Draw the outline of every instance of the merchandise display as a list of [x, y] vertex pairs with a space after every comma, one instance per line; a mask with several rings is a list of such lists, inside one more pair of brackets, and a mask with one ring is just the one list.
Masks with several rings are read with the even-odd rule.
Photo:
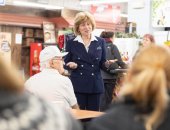
[[34, 75], [35, 74], [40, 72], [39, 57], [40, 52], [42, 49], [42, 44], [40, 43], [31, 43], [30, 46], [30, 76]]

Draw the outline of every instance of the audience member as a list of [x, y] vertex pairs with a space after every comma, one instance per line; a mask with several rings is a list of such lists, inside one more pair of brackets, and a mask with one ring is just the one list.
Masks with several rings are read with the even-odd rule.
[[141, 50], [141, 51], [137, 57], [132, 64], [131, 68], [130, 68], [126, 82], [125, 82], [120, 94], [120, 99], [118, 103], [113, 105], [113, 106], [108, 112], [108, 113], [94, 120], [89, 127], [89, 130], [114, 130], [112, 129], [119, 130], [166, 130], [170, 129], [170, 105], [169, 101], [170, 79], [170, 50], [167, 48], [155, 45], [152, 45]]
[[31, 77], [26, 81], [25, 85], [27, 90], [36, 95], [42, 97], [48, 101], [49, 101], [55, 105], [59, 105], [68, 108], [72, 107], [73, 108], [78, 108], [77, 101], [74, 92], [72, 84], [69, 78], [62, 75], [60, 75], [64, 72], [63, 65], [63, 61], [62, 57], [66, 55], [68, 53], [61, 53], [57, 47], [55, 46], [47, 46], [49, 47], [45, 47], [40, 53], [40, 69], [43, 70], [39, 73]]
[[143, 37], [142, 42], [142, 46], [146, 47], [147, 46], [154, 44], [155, 44], [155, 40], [153, 35], [149, 34], [145, 34]]
[[81, 128], [77, 121], [73, 119], [71, 115], [65, 111], [59, 108], [52, 109], [54, 108], [49, 104], [43, 100], [32, 95], [24, 91], [24, 82], [21, 75], [17, 72], [13, 66], [14, 65], [9, 65], [9, 63], [7, 63], [6, 59], [2, 59], [1, 55], [0, 58], [0, 129], [3, 130], [80, 130]]
[[136, 53], [133, 58], [133, 61], [136, 57], [136, 56], [141, 52], [139, 51], [145, 47], [147, 47], [151, 45], [155, 45], [155, 39], [153, 35], [149, 34], [145, 34], [143, 37], [142, 41], [140, 42], [142, 43], [140, 47], [139, 45], [139, 48], [136, 52]]

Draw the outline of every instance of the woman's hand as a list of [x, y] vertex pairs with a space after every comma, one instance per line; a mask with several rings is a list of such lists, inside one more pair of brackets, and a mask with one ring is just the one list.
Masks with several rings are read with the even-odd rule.
[[115, 63], [115, 62], [119, 60], [115, 59], [113, 60], [108, 60], [109, 64]]
[[115, 59], [113, 60], [107, 60], [105, 63], [105, 67], [108, 68], [109, 68], [109, 67], [111, 64], [116, 62], [117, 61], [119, 60]]
[[72, 69], [76, 69], [78, 65], [74, 62], [69, 62], [65, 65]]

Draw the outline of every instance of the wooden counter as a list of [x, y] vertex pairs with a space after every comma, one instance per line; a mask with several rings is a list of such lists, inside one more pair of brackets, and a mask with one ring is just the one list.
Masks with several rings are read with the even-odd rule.
[[71, 109], [71, 112], [73, 116], [77, 119], [81, 120], [86, 119], [91, 119], [102, 115], [103, 114], [105, 113], [96, 111], [83, 110]]

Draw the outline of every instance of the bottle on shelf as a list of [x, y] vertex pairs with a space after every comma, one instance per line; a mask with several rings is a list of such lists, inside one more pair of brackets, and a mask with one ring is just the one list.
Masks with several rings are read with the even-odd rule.
[[33, 75], [40, 72], [40, 69], [38, 55], [38, 50], [34, 50], [33, 57], [32, 71], [32, 75]]

